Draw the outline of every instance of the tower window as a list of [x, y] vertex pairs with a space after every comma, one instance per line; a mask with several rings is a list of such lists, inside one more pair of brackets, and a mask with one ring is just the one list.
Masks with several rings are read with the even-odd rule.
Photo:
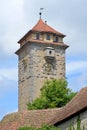
[[38, 33], [36, 33], [36, 39], [39, 39], [40, 38], [40, 34]]
[[52, 51], [49, 51], [49, 54], [52, 54]]
[[50, 40], [50, 35], [48, 33], [46, 36], [46, 40]]
[[56, 37], [58, 36], [54, 37], [54, 42], [58, 42], [58, 37]]

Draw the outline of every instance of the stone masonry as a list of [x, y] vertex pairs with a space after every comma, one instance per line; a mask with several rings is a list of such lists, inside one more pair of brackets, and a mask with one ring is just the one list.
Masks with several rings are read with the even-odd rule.
[[44, 57], [45, 57], [44, 47], [45, 48], [49, 46], [47, 44], [31, 43], [32, 44], [28, 43], [24, 46], [25, 47], [21, 49], [19, 53], [19, 67], [18, 65], [19, 71], [19, 86], [18, 90], [19, 94], [19, 110], [26, 110], [27, 105], [26, 107], [27, 102], [31, 102], [40, 94], [40, 90], [43, 85], [45, 80], [50, 79], [56, 79], [65, 78], [65, 49], [61, 47], [54, 45], [51, 46], [55, 49], [55, 59], [56, 60], [52, 61], [53, 70], [52, 70], [49, 72], [46, 71], [45, 68], [46, 61]]
[[[75, 130], [77, 129], [77, 120], [78, 116], [79, 115], [75, 116], [62, 123], [59, 125], [58, 124], [58, 128], [61, 128], [61, 130], [68, 130], [71, 125]], [[81, 125], [80, 123], [81, 129], [82, 130], [87, 130], [87, 111], [83, 111], [85, 112], [81, 112], [80, 115]]]

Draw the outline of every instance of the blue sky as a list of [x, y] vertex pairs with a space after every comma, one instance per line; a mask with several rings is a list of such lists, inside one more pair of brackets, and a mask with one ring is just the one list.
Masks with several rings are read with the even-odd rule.
[[17, 65], [18, 61], [17, 56], [13, 53], [20, 47], [17, 43], [18, 40], [28, 31], [36, 24], [39, 18], [39, 9], [43, 7], [44, 8], [42, 18], [44, 21], [46, 20], [48, 24], [57, 30], [68, 36], [64, 38], [64, 42], [70, 46], [67, 50], [66, 53], [66, 75], [68, 82], [68, 86], [75, 91], [79, 91], [83, 87], [87, 86], [87, 0], [47, 0], [16, 0], [4, 0], [0, 2], [0, 120], [6, 114], [10, 113], [11, 112], [17, 111], [18, 107], [18, 82], [17, 84], [18, 79], [17, 74], [18, 76]]

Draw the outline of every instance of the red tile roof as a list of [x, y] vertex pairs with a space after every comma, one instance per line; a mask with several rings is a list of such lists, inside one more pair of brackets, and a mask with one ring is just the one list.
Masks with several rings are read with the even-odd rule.
[[41, 18], [37, 23], [32, 29], [32, 31], [44, 32], [56, 34], [64, 37], [65, 35], [57, 31], [48, 25], [44, 22], [43, 21]]
[[3, 118], [3, 119], [0, 123], [0, 130], [16, 130], [20, 127], [23, 126], [27, 126], [42, 127], [40, 126], [44, 123], [48, 124], [53, 125], [68, 118], [82, 110], [86, 108], [87, 110], [87, 87], [85, 87], [65, 106], [61, 108], [48, 109], [44, 110], [34, 110], [19, 112], [13, 113], [8, 115]]
[[86, 108], [87, 111], [87, 87], [86, 87], [82, 89], [81, 90], [71, 101], [57, 112], [56, 115], [50, 123], [53, 124], [54, 124], [63, 120], [77, 113]]
[[50, 33], [61, 36], [61, 37], [65, 37], [65, 35], [57, 31], [48, 25], [44, 22], [42, 21], [44, 20], [40, 19], [35, 26], [24, 35], [18, 42], [19, 44], [22, 40], [26, 39], [26, 38], [30, 33], [35, 32], [49, 33]]
[[16, 130], [20, 127], [24, 126], [28, 126], [41, 127], [41, 124], [49, 122], [49, 120], [53, 120], [52, 119], [58, 110], [58, 108], [54, 109], [50, 109], [42, 110], [34, 110], [19, 112], [13, 113], [8, 115], [4, 117], [0, 124], [0, 130]]

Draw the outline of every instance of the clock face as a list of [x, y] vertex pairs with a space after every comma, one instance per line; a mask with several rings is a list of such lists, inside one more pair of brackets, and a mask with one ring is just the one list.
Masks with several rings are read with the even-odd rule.
[[45, 71], [47, 72], [51, 72], [52, 70], [52, 65], [50, 63], [46, 63], [45, 66]]

